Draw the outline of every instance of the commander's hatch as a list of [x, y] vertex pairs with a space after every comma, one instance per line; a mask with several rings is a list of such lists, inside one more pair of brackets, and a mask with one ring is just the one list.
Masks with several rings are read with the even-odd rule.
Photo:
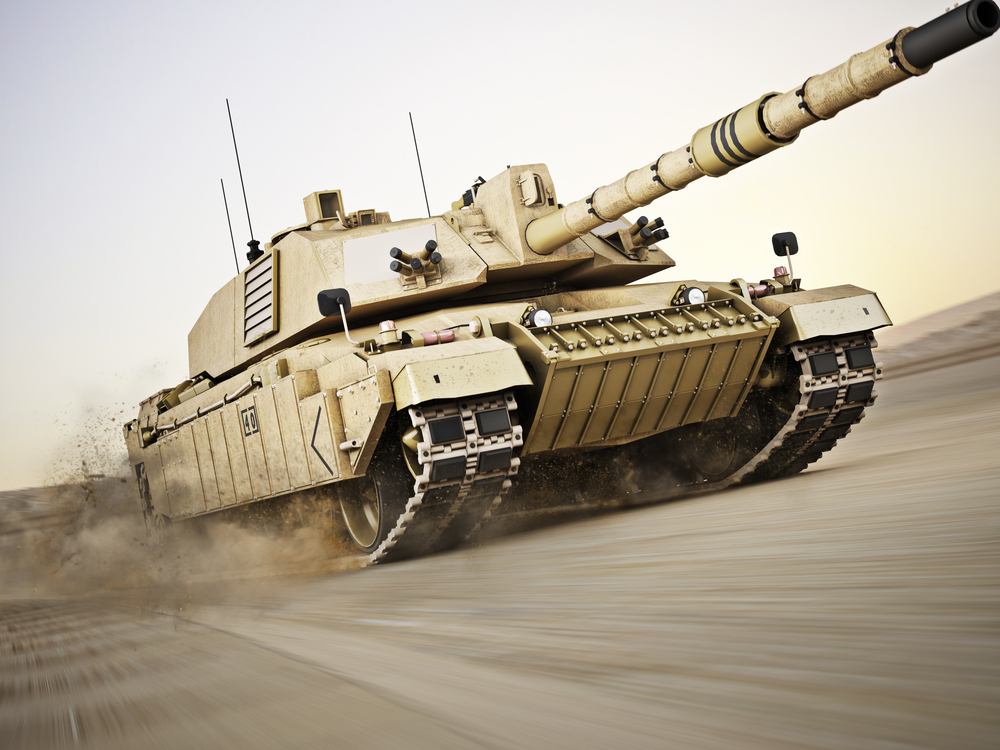
[[272, 236], [270, 243], [265, 245], [265, 251], [269, 250], [291, 232], [307, 230], [346, 230], [375, 225], [392, 223], [388, 212], [378, 212], [373, 209], [364, 209], [347, 213], [344, 208], [342, 190], [316, 191], [303, 198], [303, 202], [307, 221], [302, 224], [290, 227]]

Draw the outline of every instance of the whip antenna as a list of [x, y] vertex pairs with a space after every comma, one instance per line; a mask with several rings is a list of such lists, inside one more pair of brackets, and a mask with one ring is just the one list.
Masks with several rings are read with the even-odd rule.
[[248, 261], [252, 263], [258, 258], [262, 256], [264, 252], [259, 249], [260, 243], [253, 238], [253, 233], [245, 189], [236, 140], [229, 103], [227, 97], [226, 101], [229, 117], [236, 155], [245, 205], [251, 237], [251, 239], [247, 244], [250, 249], [247, 255]]
[[414, 142], [416, 154], [418, 162], [418, 168], [420, 172], [422, 186], [425, 198], [425, 204], [427, 208], [428, 217], [431, 217], [424, 178], [417, 143], [413, 121], [412, 112], [410, 112], [409, 115]]
[[224, 202], [231, 239], [234, 255], [234, 259], [236, 263], [237, 273], [239, 273], [239, 264], [238, 257], [235, 246], [235, 242], [232, 229], [230, 215], [228, 209], [228, 203], [226, 197], [223, 180], [220, 177], [220, 183], [222, 187]]

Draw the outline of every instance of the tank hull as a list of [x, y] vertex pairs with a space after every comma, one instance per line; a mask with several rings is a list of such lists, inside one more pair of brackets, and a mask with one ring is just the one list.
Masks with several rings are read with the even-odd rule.
[[[558, 457], [585, 450], [661, 441], [665, 451], [659, 461], [678, 482], [697, 485], [723, 478], [691, 469], [688, 452], [669, 447], [685, 429], [708, 423], [727, 424], [739, 418], [747, 401], [760, 402], [760, 393], [797, 386], [799, 375], [780, 371], [775, 362], [793, 349], [782, 329], [820, 341], [856, 333], [859, 319], [877, 327], [890, 322], [874, 294], [856, 287], [836, 287], [753, 300], [738, 282], [706, 285], [706, 300], [696, 304], [675, 304], [679, 292], [699, 282], [677, 282], [560, 293], [482, 306], [456, 307], [393, 321], [398, 329], [454, 330], [454, 340], [440, 344], [366, 350], [350, 345], [344, 333], [318, 337], [281, 351], [167, 409], [160, 393], [143, 403], [139, 419], [125, 429], [129, 455], [141, 488], [140, 506], [152, 522], [178, 521], [333, 485], [362, 486], [382, 443], [392, 444], [397, 463], [410, 469], [402, 492], [419, 507], [427, 493], [448, 497], [467, 485], [474, 488], [439, 531], [421, 533], [434, 541], [405, 547], [406, 557], [467, 539], [486, 515], [497, 511], [522, 459]], [[509, 405], [509, 433], [476, 434], [476, 413], [496, 411], [493, 402]], [[470, 432], [437, 440], [425, 427], [451, 413], [461, 414]], [[846, 369], [842, 390], [858, 382], [873, 383], [879, 376], [873, 362], [867, 371]], [[523, 323], [525, 310], [555, 309], [550, 325], [529, 327]], [[407, 448], [403, 433], [413, 421], [426, 432]], [[371, 549], [373, 563], [402, 556], [403, 548], [395, 556]], [[726, 473], [736, 482], [751, 474], [734, 465]], [[350, 331], [361, 340], [375, 333], [374, 326]], [[530, 493], [521, 491], [517, 507], [531, 506]], [[480, 457], [489, 454], [495, 465], [481, 472]], [[772, 436], [744, 458], [749, 465]], [[447, 533], [449, 524], [460, 521], [460, 533]], [[442, 416], [420, 419], [431, 408]], [[865, 404], [874, 400], [874, 389], [869, 387]]]

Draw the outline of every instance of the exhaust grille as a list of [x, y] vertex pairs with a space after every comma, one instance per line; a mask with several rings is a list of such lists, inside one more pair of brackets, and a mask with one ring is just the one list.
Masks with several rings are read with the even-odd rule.
[[245, 270], [244, 275], [244, 345], [249, 346], [278, 330], [277, 303], [278, 299], [277, 274], [277, 252], [273, 251]]

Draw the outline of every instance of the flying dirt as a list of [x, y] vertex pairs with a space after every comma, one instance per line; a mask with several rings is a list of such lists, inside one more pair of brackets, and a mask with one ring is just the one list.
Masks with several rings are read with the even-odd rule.
[[[326, 573], [324, 542], [311, 523], [300, 524], [283, 545], [270, 527], [219, 526], [157, 542], [147, 539], [130, 484], [115, 480], [4, 495], [0, 542], [0, 743], [6, 748], [310, 747], [347, 745], [436, 747], [928, 748], [982, 750], [994, 747], [1000, 724], [995, 709], [1000, 693], [1000, 494], [1000, 388], [996, 380], [1000, 294], [989, 307], [954, 320], [930, 337], [905, 335], [933, 328], [934, 321], [907, 326], [900, 349], [888, 348], [880, 406], [830, 458], [798, 476], [618, 512], [463, 546], [451, 552], [373, 570]], [[896, 364], [916, 356], [928, 370], [892, 378]], [[986, 332], [978, 359], [967, 359], [966, 334]]]

